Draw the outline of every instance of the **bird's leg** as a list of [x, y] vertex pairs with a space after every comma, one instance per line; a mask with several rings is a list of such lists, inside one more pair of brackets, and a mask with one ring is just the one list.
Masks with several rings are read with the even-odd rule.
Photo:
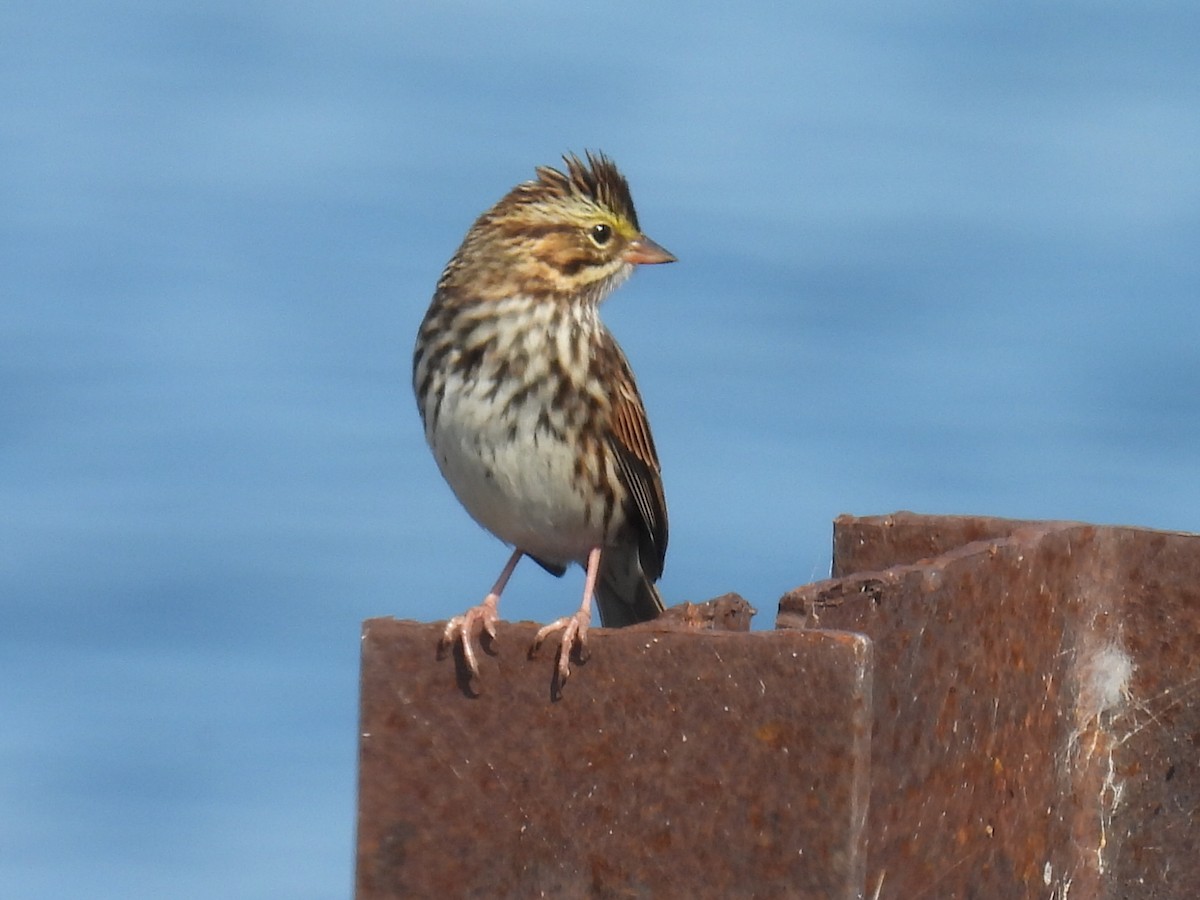
[[565, 684], [570, 672], [569, 660], [572, 649], [578, 645], [581, 660], [585, 657], [587, 634], [591, 619], [591, 604], [598, 576], [602, 547], [596, 546], [589, 552], [582, 603], [580, 607], [573, 615], [557, 619], [541, 628], [536, 634], [529, 656], [535, 655], [546, 636], [562, 628], [562, 633], [557, 661], [559, 685]]
[[478, 677], [479, 671], [475, 653], [472, 644], [472, 632], [476, 623], [481, 623], [481, 628], [493, 642], [496, 637], [496, 624], [498, 620], [498, 604], [502, 593], [523, 554], [518, 548], [513, 552], [489, 593], [482, 602], [448, 621], [439, 644], [439, 650], [444, 651], [452, 646], [455, 640], [461, 640], [465, 661], [473, 676]]

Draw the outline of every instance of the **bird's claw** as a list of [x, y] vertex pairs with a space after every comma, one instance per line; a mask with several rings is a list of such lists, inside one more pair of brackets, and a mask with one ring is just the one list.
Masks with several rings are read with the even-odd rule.
[[481, 634], [486, 634], [493, 644], [497, 637], [496, 626], [498, 618], [496, 599], [489, 595], [482, 603], [469, 609], [462, 614], [451, 618], [447, 623], [439, 643], [439, 653], [443, 654], [452, 648], [455, 643], [460, 641], [465, 662], [473, 677], [478, 678], [480, 674], [472, 637], [475, 625], [479, 622]]
[[562, 630], [557, 659], [557, 667], [558, 683], [560, 687], [567, 681], [570, 673], [569, 663], [572, 650], [577, 648], [580, 661], [587, 660], [587, 637], [590, 620], [590, 611], [581, 609], [572, 615], [560, 618], [542, 627], [536, 634], [529, 652], [531, 658], [536, 655], [545, 639], [555, 631]]

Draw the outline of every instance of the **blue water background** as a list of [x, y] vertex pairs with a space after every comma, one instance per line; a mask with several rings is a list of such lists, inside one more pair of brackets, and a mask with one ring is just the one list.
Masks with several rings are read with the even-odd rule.
[[[1085, 520], [1200, 531], [1200, 164], [1200, 8], [1191, 3], [814, 3], [753, 7], [724, 4], [395, 3], [42, 2], [0, 11], [0, 273], [0, 895], [27, 898], [347, 897], [352, 868], [358, 631], [370, 615], [443, 619], [483, 596], [506, 552], [461, 512], [426, 452], [408, 385], [412, 339], [438, 274], [476, 213], [566, 150], [605, 149], [631, 178], [643, 227], [681, 262], [640, 272], [604, 309], [638, 374], [663, 461], [673, 531], [663, 588], [671, 601], [741, 591], [769, 618], [782, 591], [828, 574], [831, 518], [903, 510]], [[502, 607], [506, 617], [545, 620], [575, 607], [581, 576], [556, 581], [531, 565], [518, 571]]]

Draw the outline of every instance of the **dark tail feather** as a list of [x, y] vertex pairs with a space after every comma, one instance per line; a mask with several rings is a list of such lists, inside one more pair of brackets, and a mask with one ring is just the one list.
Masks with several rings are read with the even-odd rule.
[[611, 564], [607, 564], [607, 557], [602, 556], [601, 568], [596, 589], [596, 596], [602, 627], [621, 627], [655, 619], [665, 609], [659, 590], [642, 573], [635, 554], [625, 560], [621, 559], [619, 554], [612, 554], [616, 557]]

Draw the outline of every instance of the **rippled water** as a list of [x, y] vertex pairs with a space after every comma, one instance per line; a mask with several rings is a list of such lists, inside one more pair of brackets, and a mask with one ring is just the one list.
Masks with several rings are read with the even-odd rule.
[[[0, 249], [5, 297], [0, 306], [0, 766], [0, 881], [17, 897], [344, 897], [351, 879], [358, 626], [367, 615], [442, 619], [480, 597], [506, 557], [458, 508], [424, 448], [407, 382], [413, 334], [441, 268], [475, 214], [565, 150], [605, 149], [628, 173], [645, 229], [681, 261], [639, 273], [605, 309], [642, 383], [664, 466], [673, 527], [664, 590], [672, 601], [740, 590], [767, 618], [782, 591], [828, 573], [830, 518], [898, 510], [1081, 519], [1197, 531], [1200, 291], [1200, 65], [1193, 51], [1200, 15], [1186, 3], [1131, 7], [824, 4], [761, 17], [725, 6], [611, 4], [576, 15], [552, 4], [455, 4], [415, 13], [398, 4], [45, 3], [4, 11]], [[545, 619], [577, 603], [578, 572], [558, 582], [533, 567], [518, 572], [503, 605], [507, 617]]]

